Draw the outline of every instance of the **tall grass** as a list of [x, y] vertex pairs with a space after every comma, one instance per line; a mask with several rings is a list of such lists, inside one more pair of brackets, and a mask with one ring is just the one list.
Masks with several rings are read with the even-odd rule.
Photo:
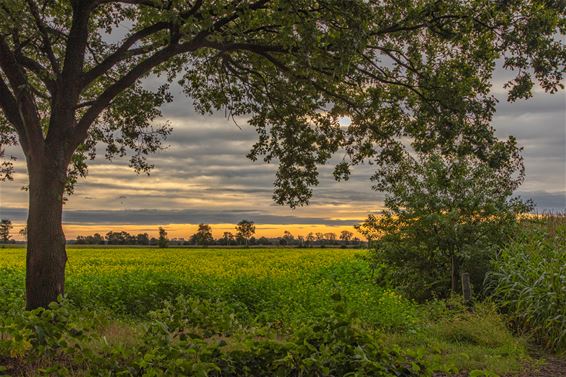
[[566, 214], [555, 215], [546, 214], [529, 220], [524, 221], [522, 230], [516, 239], [505, 248], [494, 262], [493, 270], [488, 276], [488, 287], [501, 308], [518, 331], [532, 335], [534, 339], [547, 348], [555, 351], [566, 350]]

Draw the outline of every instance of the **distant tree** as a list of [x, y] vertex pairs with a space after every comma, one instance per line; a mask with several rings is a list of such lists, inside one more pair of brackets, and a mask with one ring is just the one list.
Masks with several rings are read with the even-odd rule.
[[[104, 237], [101, 236], [100, 233], [95, 233], [91, 236], [87, 236], [85, 240], [86, 243], [90, 245], [103, 245], [104, 243]], [[123, 240], [123, 242], [128, 243], [130, 242], [131, 237], [129, 233], [121, 233]], [[78, 238], [77, 236], [77, 240], [78, 242]]]
[[[378, 227], [373, 226], [370, 222], [366, 221], [359, 224], [354, 225], [355, 229], [366, 238], [367, 242], [368, 248], [372, 248], [372, 240], [377, 240], [383, 236], [383, 231]], [[371, 214], [368, 217], [368, 219], [375, 218], [379, 216]]]
[[316, 239], [313, 233], [311, 232], [310, 231], [306, 237], [306, 241], [307, 245], [311, 246], [312, 244]]
[[513, 138], [505, 142], [499, 142], [492, 150], [486, 149], [488, 162], [468, 156], [446, 156], [434, 150], [426, 154], [406, 155], [404, 159], [379, 171], [376, 177], [376, 188], [386, 193], [384, 213], [379, 216], [369, 215], [364, 228], [372, 229], [383, 236], [373, 242], [374, 248], [373, 256], [377, 265], [386, 266], [382, 277], [418, 300], [433, 297], [445, 297], [451, 292], [458, 292], [460, 272], [464, 269], [471, 274], [472, 283], [479, 289], [488, 270], [490, 261], [499, 249], [514, 233], [518, 216], [532, 208], [531, 204], [511, 197], [524, 179], [523, 161]]
[[237, 237], [242, 239], [245, 241], [245, 245], [248, 246], [249, 238], [254, 235], [256, 230], [255, 225], [253, 221], [243, 220], [237, 224], [236, 229], [237, 233]]
[[263, 236], [257, 240], [257, 244], [260, 245], [271, 245], [271, 244], [270, 240]]
[[241, 235], [240, 234], [236, 234], [235, 241], [236, 245], [246, 245], [248, 241]]
[[13, 227], [11, 220], [7, 219], [2, 219], [0, 222], [0, 242], [4, 243], [8, 243], [11, 239], [10, 232]]
[[300, 248], [301, 247], [304, 247], [305, 239], [305, 237], [301, 235], [300, 235], [296, 237], [298, 238], [297, 239], [299, 243]]
[[233, 233], [229, 232], [225, 232], [224, 231], [222, 241], [223, 239], [223, 244], [227, 246], [230, 245], [235, 242], [235, 239]]
[[136, 244], [141, 245], [149, 245], [150, 241], [150, 239], [148, 233], [141, 233], [136, 236]]
[[330, 244], [335, 243], [336, 239], [337, 239], [337, 235], [336, 234], [332, 232], [329, 232], [324, 234], [324, 238], [329, 241]]
[[340, 240], [341, 240], [346, 243], [347, 243], [352, 239], [353, 235], [353, 233], [349, 231], [345, 230], [343, 230], [340, 235]]
[[162, 227], [159, 227], [159, 235], [158, 244], [159, 248], [164, 248], [168, 247], [169, 243], [169, 239], [167, 238], [167, 234], [166, 230]]
[[321, 232], [317, 232], [316, 235], [316, 239], [319, 244], [323, 244], [325, 239], [325, 234]]
[[27, 230], [27, 226], [24, 226], [19, 232], [20, 236], [26, 241], [27, 241], [27, 234], [28, 234]]
[[[135, 244], [135, 237], [129, 233], [124, 231], [115, 232], [111, 231], [106, 234], [106, 240], [109, 245], [131, 245]], [[89, 243], [91, 244], [99, 241], [98, 238], [95, 242], [94, 237], [90, 236], [85, 239], [85, 243]]]
[[294, 237], [289, 231], [285, 230], [283, 235], [282, 238], [285, 242], [283, 243], [286, 245], [291, 245], [293, 242], [295, 238]]
[[[106, 239], [109, 244], [129, 244], [131, 240], [130, 234], [126, 232], [110, 232], [106, 234]], [[82, 244], [97, 245], [105, 243], [105, 239], [98, 232], [93, 235], [84, 236], [78, 235], [75, 241], [76, 244]]]
[[206, 246], [212, 244], [214, 241], [212, 233], [212, 229], [209, 224], [199, 224], [197, 232], [191, 236], [190, 240], [192, 244]]

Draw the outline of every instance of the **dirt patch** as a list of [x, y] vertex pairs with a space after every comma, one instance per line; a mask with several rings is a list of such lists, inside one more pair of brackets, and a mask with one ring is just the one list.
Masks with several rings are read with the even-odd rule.
[[[536, 361], [530, 363], [524, 367], [523, 371], [517, 373], [504, 375], [503, 377], [566, 377], [566, 356], [546, 355], [542, 356], [537, 354]], [[432, 377], [469, 377], [469, 372], [463, 371], [456, 374], [434, 373]]]
[[544, 356], [540, 361], [526, 367], [524, 371], [516, 375], [513, 375], [513, 377], [566, 377], [566, 356]]

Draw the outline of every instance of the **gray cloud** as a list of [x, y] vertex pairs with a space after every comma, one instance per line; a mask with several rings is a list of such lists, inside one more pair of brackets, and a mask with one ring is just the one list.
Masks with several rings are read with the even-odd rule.
[[[260, 224], [314, 224], [337, 225], [353, 225], [362, 220], [337, 220], [328, 218], [314, 217], [282, 216], [274, 215], [255, 210], [243, 209], [226, 210], [221, 212], [203, 209], [177, 210], [151, 209], [141, 210], [83, 210], [79, 211], [73, 210], [65, 210], [63, 222], [68, 225], [75, 224], [87, 225], [96, 224], [128, 224], [133, 225], [156, 224], [173, 224], [220, 223], [236, 223], [243, 219], [248, 219]], [[2, 208], [2, 216], [21, 222], [27, 217], [27, 210], [22, 208]]]
[[[311, 206], [293, 211], [273, 204], [272, 197], [275, 166], [257, 162], [253, 163], [245, 157], [257, 137], [255, 131], [245, 123], [245, 119], [238, 120], [239, 128], [220, 112], [208, 117], [195, 113], [190, 99], [178, 94], [175, 101], [163, 107], [164, 118], [174, 126], [174, 131], [167, 141], [169, 148], [151, 157], [149, 161], [157, 167], [149, 177], [138, 176], [129, 169], [127, 159], [118, 159], [110, 164], [101, 157], [92, 163], [88, 180], [80, 180], [76, 193], [66, 206], [66, 221], [74, 223], [101, 223], [116, 222], [136, 224], [148, 223], [203, 222], [235, 222], [248, 215], [258, 223], [313, 223], [334, 224], [336, 218], [364, 218], [366, 213], [380, 208], [384, 195], [371, 190], [372, 166], [358, 166], [349, 181], [337, 183], [333, 180], [330, 167], [322, 167], [320, 173], [320, 185], [315, 189]], [[532, 100], [510, 103], [500, 94], [494, 125], [500, 137], [514, 135], [524, 150], [527, 177], [519, 195], [534, 198], [539, 210], [549, 209], [557, 210], [565, 208], [566, 182], [566, 127], [565, 96], [564, 92], [554, 95], [537, 93]], [[22, 170], [13, 182], [0, 183], [0, 210], [3, 217], [25, 218], [27, 194], [19, 189], [28, 182]], [[21, 157], [19, 150], [13, 153]]]
[[522, 192], [520, 191], [516, 194], [525, 199], [532, 199], [535, 203], [537, 209], [542, 210], [546, 210], [556, 212], [561, 212], [566, 211], [566, 192], [546, 192], [542, 191], [528, 192]]

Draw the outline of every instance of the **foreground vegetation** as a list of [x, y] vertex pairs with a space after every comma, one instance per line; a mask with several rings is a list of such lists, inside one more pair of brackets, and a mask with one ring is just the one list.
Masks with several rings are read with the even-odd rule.
[[23, 311], [24, 249], [2, 249], [0, 273], [0, 364], [9, 375], [234, 375], [285, 375], [292, 376], [329, 375], [426, 376], [435, 371], [455, 373], [466, 369], [478, 376], [518, 372], [527, 360], [525, 341], [512, 335], [491, 303], [478, 304], [472, 312], [457, 300], [437, 301], [419, 305], [373, 283], [371, 267], [361, 258], [366, 252], [341, 249], [147, 249], [73, 248], [69, 250], [69, 269], [66, 301], [47, 310], [31, 313]]
[[508, 317], [515, 330], [520, 333], [526, 333], [543, 346], [554, 351], [566, 350], [566, 215], [530, 220], [515, 239], [504, 248], [492, 265], [492, 269], [487, 278], [489, 292], [497, 301], [501, 309]]

